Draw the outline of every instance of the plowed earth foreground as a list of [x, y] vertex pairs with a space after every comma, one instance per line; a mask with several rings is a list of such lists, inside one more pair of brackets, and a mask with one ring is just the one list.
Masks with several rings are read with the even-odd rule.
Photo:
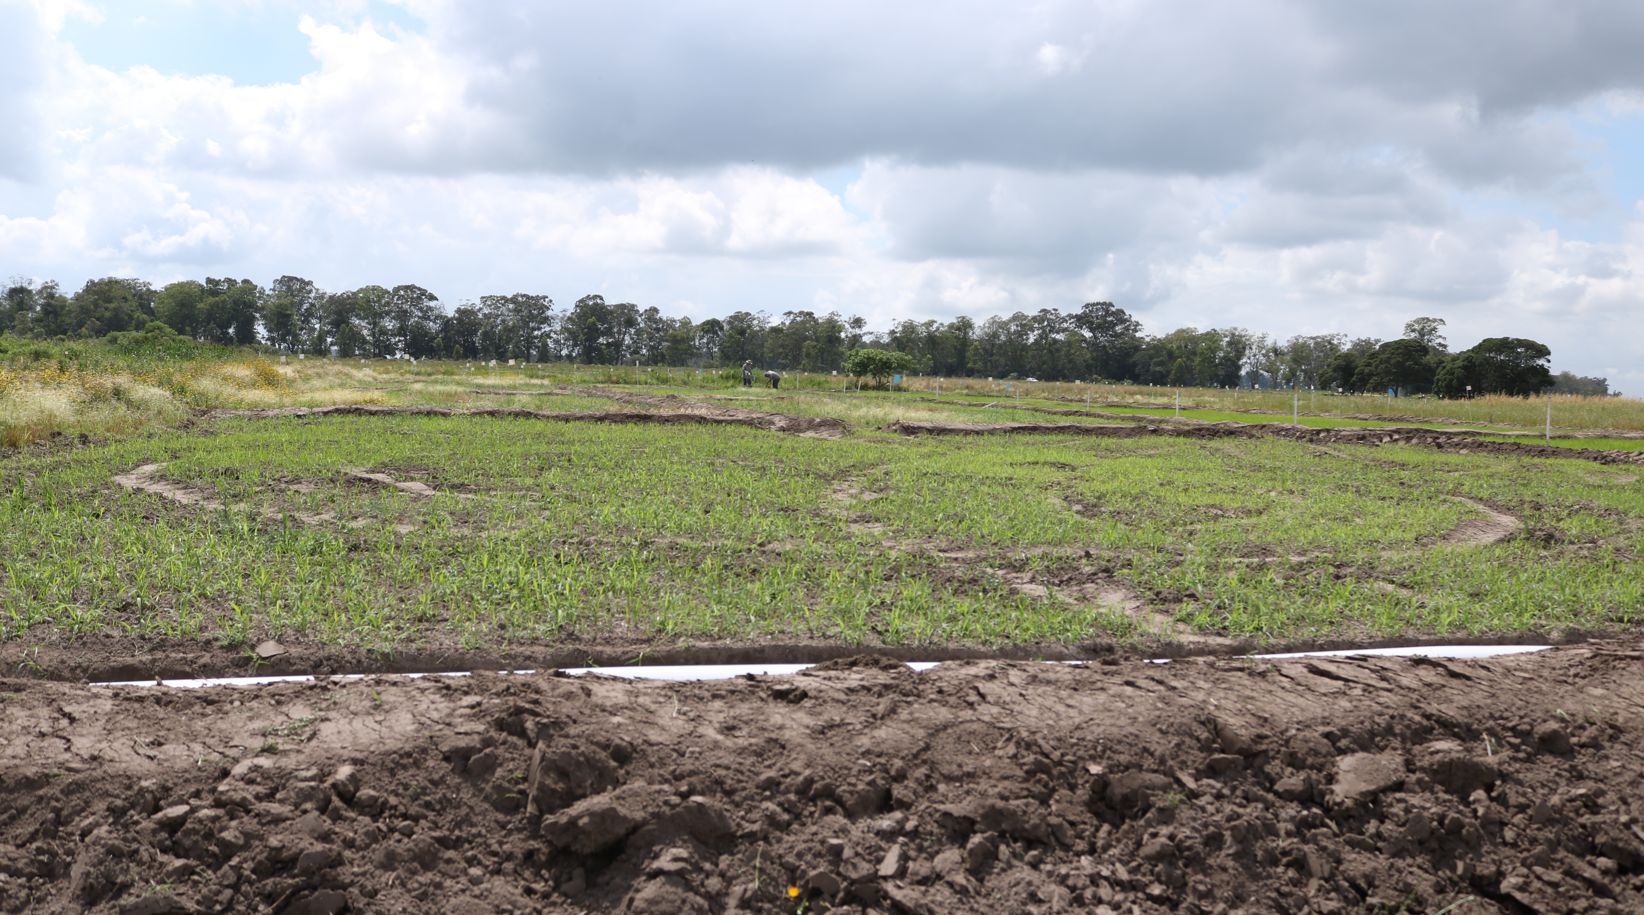
[[953, 662], [921, 675], [885, 659], [840, 660], [801, 676], [687, 684], [484, 674], [468, 678], [391, 678], [188, 691], [6, 680], [0, 729], [0, 900], [9, 912], [627, 912], [639, 915], [740, 912], [1434, 913], [1466, 899], [1454, 913], [1644, 912], [1644, 645], [1608, 643], [1480, 662], [1360, 658], [1277, 662], [1203, 660], [1157, 665], [1115, 658], [1086, 666], [993, 662]]

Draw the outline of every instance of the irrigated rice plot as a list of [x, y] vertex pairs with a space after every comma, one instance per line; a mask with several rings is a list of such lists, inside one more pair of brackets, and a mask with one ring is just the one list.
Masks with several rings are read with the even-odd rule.
[[1462, 633], [1627, 624], [1644, 608], [1638, 553], [1643, 548], [1644, 488], [1629, 472], [1582, 461], [1522, 460], [1404, 448], [1321, 447], [1275, 440], [994, 436], [910, 438], [859, 432], [833, 441], [724, 426], [621, 426], [520, 419], [397, 416], [222, 421], [204, 431], [169, 432], [95, 447], [23, 453], [0, 466], [0, 597], [7, 638], [29, 642], [57, 633], [179, 637], [235, 644], [269, 635], [344, 645], [503, 645], [522, 642], [837, 641], [854, 644], [1024, 644], [1199, 635], [1267, 638]]

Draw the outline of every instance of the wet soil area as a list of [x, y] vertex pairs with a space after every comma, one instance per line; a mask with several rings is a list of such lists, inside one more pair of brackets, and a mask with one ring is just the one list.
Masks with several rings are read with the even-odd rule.
[[1614, 913], [1644, 910], [1644, 644], [1634, 639], [1473, 662], [1417, 659], [1190, 660], [1161, 665], [1115, 657], [1081, 666], [993, 661], [957, 661], [921, 674], [883, 657], [840, 660], [803, 675], [688, 684], [497, 674], [415, 680], [387, 677], [255, 688], [102, 688], [42, 681], [0, 680], [0, 910], [51, 913], [669, 913], [1190, 913], [1426, 913]]

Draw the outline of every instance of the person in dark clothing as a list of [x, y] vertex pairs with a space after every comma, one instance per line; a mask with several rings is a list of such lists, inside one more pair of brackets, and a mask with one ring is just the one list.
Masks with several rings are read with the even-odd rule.
[[779, 388], [781, 377], [778, 373], [772, 370], [768, 370], [763, 374], [769, 382], [774, 390]]
[[751, 386], [753, 375], [753, 364], [751, 360], [746, 360], [742, 367], [742, 376], [744, 386]]

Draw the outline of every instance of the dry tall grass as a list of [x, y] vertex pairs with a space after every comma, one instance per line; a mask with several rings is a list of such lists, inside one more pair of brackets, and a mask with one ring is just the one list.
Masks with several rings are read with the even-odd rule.
[[298, 373], [259, 356], [221, 361], [138, 362], [130, 365], [103, 363], [88, 369], [65, 367], [59, 363], [14, 364], [0, 368], [0, 445], [16, 447], [62, 434], [115, 435], [158, 424], [175, 424], [191, 409], [246, 408], [369, 402], [383, 402], [381, 397], [367, 391], [349, 390], [324, 377], [306, 385]]

